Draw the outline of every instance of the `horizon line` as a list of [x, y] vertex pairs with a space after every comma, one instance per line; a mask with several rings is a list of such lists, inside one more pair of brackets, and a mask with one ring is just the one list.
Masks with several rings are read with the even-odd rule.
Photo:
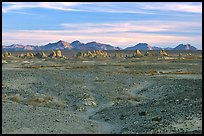
[[[2, 47], [5, 46], [17, 45], [28, 46], [44, 46], [51, 43], [51, 44], [56, 43], [62, 41], [62, 42], [66, 42], [70, 44], [73, 42], [78, 41], [83, 44], [87, 44], [92, 42], [96, 42], [96, 43], [109, 45], [115, 47], [117, 47], [123, 49], [130, 47], [136, 46], [137, 44], [144, 43], [150, 45], [146, 42], [137, 42], [137, 43], [133, 45], [129, 45], [129, 46], [123, 48], [118, 46], [115, 46], [111, 44], [98, 42], [94, 40], [89, 42], [84, 43], [78, 40], [73, 40], [72, 42], [68, 42], [64, 40], [60, 40], [62, 39], [59, 40], [55, 42], [49, 42], [46, 44], [39, 44], [41, 45], [37, 44], [38, 45], [31, 44], [27, 44], [15, 43], [7, 45], [3, 45], [2, 43]], [[154, 46], [149, 45], [152, 47], [158, 47], [163, 49], [166, 48], [175, 48], [176, 47], [181, 44], [185, 45], [188, 44], [192, 46], [191, 44], [189, 43], [180, 43], [176, 45], [175, 46], [175, 47], [168, 47], [170, 46], [166, 47]], [[202, 50], [202, 47], [201, 49], [194, 46], [193, 47], [197, 48], [197, 50]]]

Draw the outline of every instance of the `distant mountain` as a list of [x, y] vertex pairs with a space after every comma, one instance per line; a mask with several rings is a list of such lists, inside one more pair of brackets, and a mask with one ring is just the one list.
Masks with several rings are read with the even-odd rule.
[[180, 44], [173, 49], [175, 50], [197, 50], [197, 48], [194, 48], [196, 47], [189, 45], [191, 44]]
[[161, 50], [163, 48], [154, 46], [153, 48], [152, 46], [152, 50]]
[[174, 48], [167, 47], [165, 48], [163, 49], [165, 50], [174, 50]]
[[197, 50], [197, 48], [194, 48], [196, 47], [189, 45], [191, 44], [179, 44], [177, 47], [173, 48], [168, 47], [164, 48], [154, 46], [154, 47], [149, 45], [146, 43], [138, 43], [137, 45], [130, 47], [125, 48], [124, 50], [138, 50], [136, 49], [141, 50], [162, 50], [160, 49], [169, 50]]
[[24, 46], [24, 45], [15, 44], [8, 46], [2, 46], [3, 51], [4, 50], [15, 51], [32, 50], [58, 50], [56, 49], [65, 50], [122, 50], [122, 48], [116, 47], [106, 44], [94, 42], [89, 42], [85, 44], [77, 40], [70, 43], [60, 40], [60, 41], [53, 43], [49, 43], [45, 45], [39, 46], [32, 46], [28, 45]]
[[162, 48], [158, 47], [153, 47], [146, 43], [138, 43], [137, 45], [130, 47], [125, 48], [124, 50], [138, 50], [136, 49], [141, 50], [159, 50]]
[[[14, 44], [7, 46], [3, 46], [2, 44], [2, 50], [5, 51], [16, 51], [33, 50], [58, 50], [56, 49], [65, 50], [123, 50], [122, 48], [112, 46], [108, 44], [98, 43], [94, 41], [95, 42], [89, 42], [85, 44], [77, 40], [70, 43], [61, 40], [59, 41], [54, 43], [50, 43], [45, 45], [40, 46], [28, 45]], [[130, 47], [125, 48], [124, 50], [161, 50], [161, 49], [168, 50], [196, 50], [198, 49], [193, 46], [192, 46], [189, 44], [180, 44], [176, 47], [174, 48], [166, 47], [168, 48], [155, 47], [148, 45], [150, 44], [144, 43], [138, 43], [137, 45]]]
[[85, 44], [78, 41], [75, 41], [71, 43], [71, 47], [72, 46], [74, 50], [121, 50], [121, 48], [112, 46], [107, 44], [105, 44], [94, 42], [89, 42]]
[[136, 49], [141, 50], [152, 50], [153, 49], [152, 46], [151, 46], [146, 43], [138, 43], [137, 45], [130, 47], [125, 48], [124, 50], [138, 50]]
[[82, 47], [83, 46], [86, 44], [79, 42], [81, 41], [75, 40], [77, 41], [73, 41], [70, 45], [76, 50], [80, 50]]
[[85, 50], [121, 50], [121, 48], [117, 47], [113, 47], [113, 46], [106, 44], [99, 43], [95, 42], [90, 42], [88, 43], [87, 43], [83, 46], [87, 49]]
[[31, 50], [35, 50], [39, 47], [38, 46], [28, 45], [14, 44], [7, 46], [2, 46], [2, 50], [9, 51], [18, 51]]
[[43, 46], [39, 46], [38, 50], [58, 50], [56, 49], [65, 50], [71, 50], [73, 47], [67, 42], [61, 40], [59, 41], [54, 43], [50, 43]]

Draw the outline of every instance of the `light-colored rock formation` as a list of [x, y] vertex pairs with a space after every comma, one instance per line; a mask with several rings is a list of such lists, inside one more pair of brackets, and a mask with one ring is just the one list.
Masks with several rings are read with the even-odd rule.
[[3, 57], [10, 57], [11, 55], [11, 53], [6, 51], [2, 56]]
[[89, 51], [86, 53], [78, 52], [76, 55], [77, 58], [87, 58], [85, 57], [91, 58], [104, 57], [109, 57], [108, 53], [104, 51], [100, 50], [95, 50], [97, 51], [93, 50], [95, 51]]
[[47, 56], [43, 51], [42, 54], [42, 58], [46, 58]]
[[35, 54], [35, 57], [40, 58], [46, 58], [47, 56], [44, 52], [40, 52], [39, 54], [39, 52]]
[[168, 56], [167, 52], [163, 51], [165, 50], [160, 50], [159, 55], [162, 56]]
[[34, 54], [32, 53], [26, 53], [25, 57], [30, 57], [30, 58], [34, 57]]
[[21, 53], [19, 57], [23, 58], [25, 55], [26, 54]]
[[115, 53], [114, 56], [114, 58], [123, 58], [125, 56], [121, 53]]
[[49, 54], [48, 57], [53, 57], [51, 58], [56, 57], [57, 57], [57, 55], [55, 51], [53, 49], [52, 53]]
[[82, 52], [78, 52], [76, 55], [77, 58], [79, 58], [83, 57], [84, 54]]
[[133, 55], [133, 57], [142, 57], [143, 55], [140, 50], [136, 50]]
[[62, 54], [60, 50], [57, 50], [56, 53], [56, 57], [62, 57]]

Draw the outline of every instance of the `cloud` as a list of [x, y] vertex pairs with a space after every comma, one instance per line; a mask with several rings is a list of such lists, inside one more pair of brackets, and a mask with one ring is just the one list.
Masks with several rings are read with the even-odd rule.
[[145, 33], [150, 32], [155, 34], [160, 32], [168, 34], [168, 32], [171, 33], [183, 32], [184, 33], [201, 33], [202, 23], [200, 22], [192, 22], [172, 21], [163, 21], [153, 20], [149, 20], [147, 21], [134, 21], [122, 22], [102, 23], [98, 23], [92, 24], [94, 23], [72, 24], [61, 24], [62, 28], [66, 31], [69, 32], [69, 31], [75, 34], [76, 33], [93, 33], [98, 34], [104, 33], [102, 34], [124, 33], [132, 32]]
[[139, 3], [140, 7], [147, 10], [154, 10], [169, 11], [174, 11], [187, 12], [198, 13], [202, 13], [202, 3], [200, 2], [182, 2], [178, 3], [180, 2], [175, 3], [171, 2], [165, 2], [161, 3], [163, 2], [157, 3], [155, 1], [154, 5], [153, 3]]
[[2, 7], [2, 11], [3, 13], [7, 13], [8, 11], [17, 10], [33, 8], [42, 8], [58, 10], [65, 10], [70, 11], [68, 10], [73, 10], [77, 11], [77, 9], [72, 9], [71, 7], [82, 4], [86, 4], [88, 3], [74, 2], [4, 2], [5, 5]]
[[126, 13], [147, 14], [153, 14], [157, 13], [154, 11], [178, 11], [187, 12], [198, 13], [202, 13], [202, 3], [200, 2], [191, 2], [193, 3], [185, 2], [171, 3], [163, 2], [157, 3], [155, 2], [151, 3], [143, 2], [145, 3], [139, 2], [4, 2], [2, 8], [2, 13], [6, 13], [13, 10], [17, 10], [33, 8], [43, 8], [56, 10], [71, 11], [75, 11], [96, 12], [101, 12], [122, 13]]

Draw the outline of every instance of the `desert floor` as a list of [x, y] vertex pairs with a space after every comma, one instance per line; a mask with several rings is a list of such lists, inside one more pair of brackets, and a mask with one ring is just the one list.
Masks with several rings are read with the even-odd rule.
[[2, 65], [2, 133], [58, 133], [56, 134], [64, 133], [69, 134], [78, 133], [104, 133], [125, 134], [129, 133], [138, 134], [179, 133], [184, 133], [188, 134], [197, 133], [202, 133], [202, 58], [200, 53], [200, 56], [188, 56], [181, 59], [169, 57], [148, 57], [124, 59], [123, 58], [77, 59], [14, 59], [10, 58], [6, 59], [7, 63]]

